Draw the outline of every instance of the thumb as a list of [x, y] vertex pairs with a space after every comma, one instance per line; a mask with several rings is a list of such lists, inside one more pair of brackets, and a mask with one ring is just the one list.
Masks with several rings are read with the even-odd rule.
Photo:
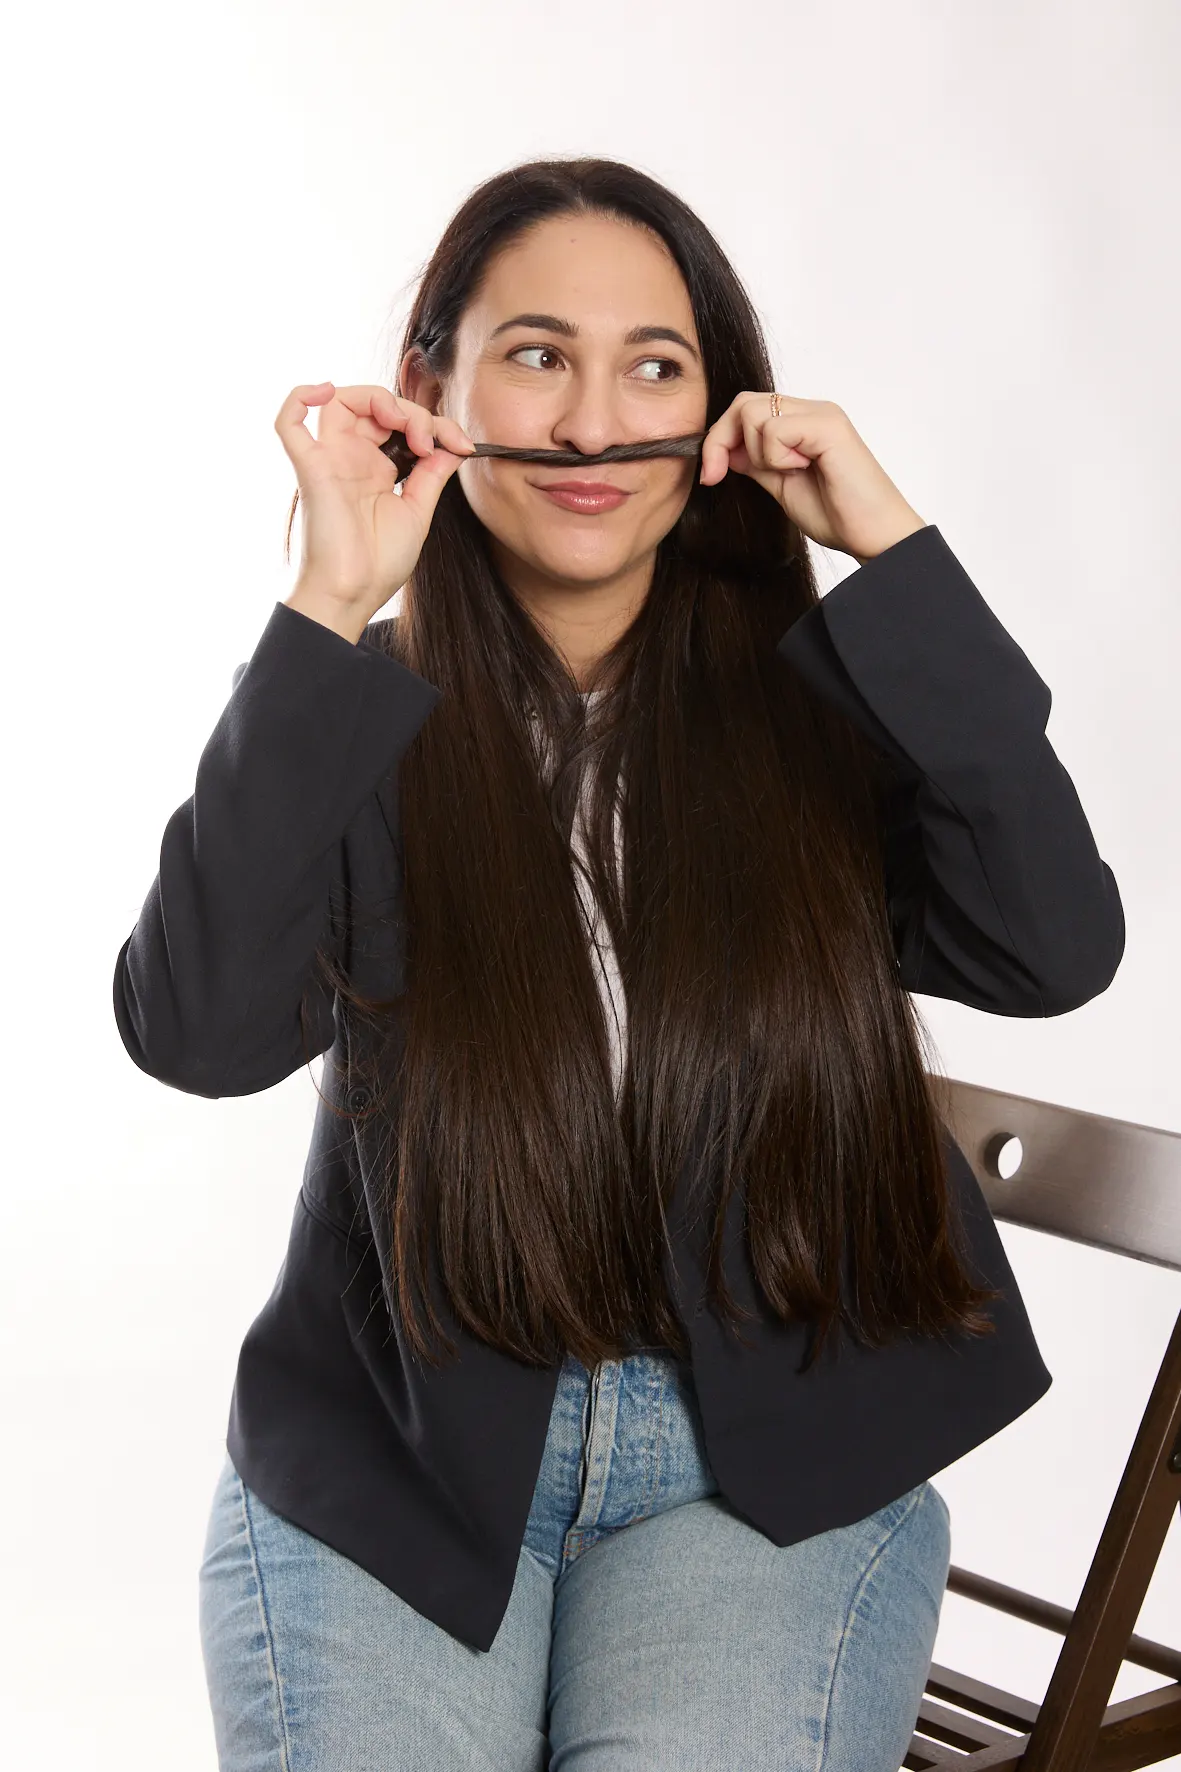
[[408, 504], [422, 523], [424, 530], [429, 523], [444, 485], [465, 458], [449, 451], [437, 443], [429, 455], [418, 457], [410, 473], [402, 484], [401, 499], [404, 504]]

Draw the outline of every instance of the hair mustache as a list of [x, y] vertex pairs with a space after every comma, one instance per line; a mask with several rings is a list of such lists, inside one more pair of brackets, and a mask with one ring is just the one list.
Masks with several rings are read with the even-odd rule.
[[[691, 433], [610, 446], [596, 453], [586, 453], [573, 449], [546, 449], [511, 446], [488, 442], [475, 442], [474, 455], [537, 463], [553, 466], [590, 466], [653, 459], [665, 456], [693, 458], [700, 454], [705, 433]], [[408, 471], [419, 458], [410, 447], [403, 433], [395, 432], [379, 447], [400, 470]]]

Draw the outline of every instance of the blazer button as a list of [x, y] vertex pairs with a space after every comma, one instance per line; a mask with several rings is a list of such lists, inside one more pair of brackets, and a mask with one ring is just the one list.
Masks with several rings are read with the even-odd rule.
[[346, 1106], [349, 1112], [354, 1114], [364, 1112], [372, 1103], [372, 1092], [366, 1085], [355, 1085], [348, 1090], [346, 1097]]

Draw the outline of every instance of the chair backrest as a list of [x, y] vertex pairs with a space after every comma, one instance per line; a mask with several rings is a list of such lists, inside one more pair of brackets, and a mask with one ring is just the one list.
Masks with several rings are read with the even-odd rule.
[[939, 1091], [947, 1103], [946, 1124], [973, 1168], [994, 1217], [1181, 1271], [1181, 1133], [938, 1076]]

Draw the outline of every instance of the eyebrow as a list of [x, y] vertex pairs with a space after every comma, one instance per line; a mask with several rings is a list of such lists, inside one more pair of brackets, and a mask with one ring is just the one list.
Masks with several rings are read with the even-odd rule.
[[[521, 313], [502, 322], [489, 334], [490, 339], [511, 328], [521, 326], [550, 331], [571, 338], [579, 337], [579, 328], [575, 323], [554, 315], [539, 313]], [[650, 325], [633, 327], [624, 335], [623, 344], [628, 345], [659, 341], [673, 342], [685, 349], [695, 361], [700, 362], [699, 353], [679, 331], [668, 327]]]

